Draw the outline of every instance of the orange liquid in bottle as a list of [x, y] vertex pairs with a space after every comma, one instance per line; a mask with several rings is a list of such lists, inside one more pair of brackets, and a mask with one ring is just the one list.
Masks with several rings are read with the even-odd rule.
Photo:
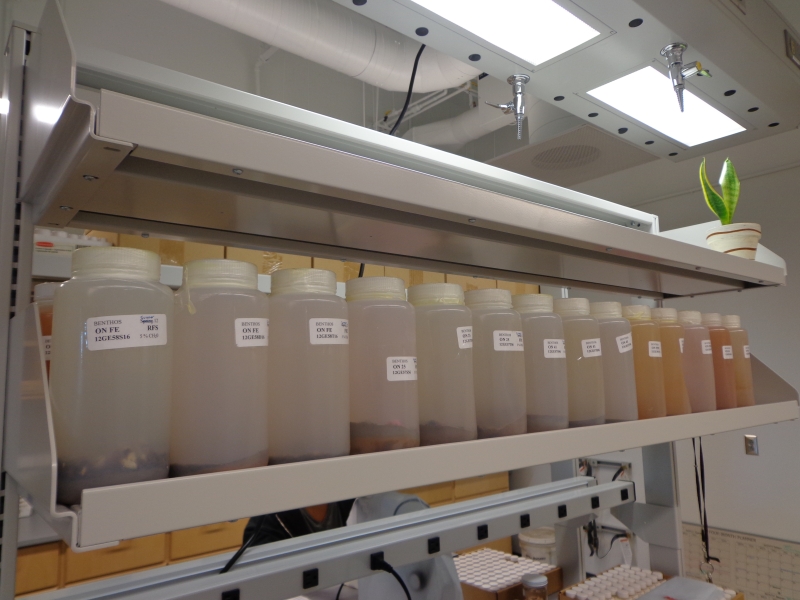
[[712, 347], [715, 380], [717, 410], [737, 407], [735, 369], [732, 343], [730, 332], [721, 325], [721, 315], [714, 313], [702, 314], [702, 323], [708, 328]]
[[692, 413], [683, 366], [683, 352], [685, 341], [685, 334], [684, 327], [678, 323], [676, 309], [661, 308], [652, 310], [654, 318], [659, 325], [662, 347], [667, 415], [675, 415], [688, 414]]
[[660, 333], [658, 325], [650, 319], [650, 307], [637, 305], [623, 307], [623, 317], [630, 319], [633, 341], [633, 347], [636, 382], [638, 411], [639, 419], [654, 418], [666, 416], [666, 406], [663, 364]]

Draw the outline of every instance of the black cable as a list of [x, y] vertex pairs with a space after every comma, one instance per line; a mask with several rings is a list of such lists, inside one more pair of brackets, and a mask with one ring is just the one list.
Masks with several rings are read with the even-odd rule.
[[361, 263], [360, 265], [358, 277], [360, 278], [363, 277], [365, 268], [365, 263]]
[[411, 100], [416, 74], [420, 58], [424, 49], [425, 49], [426, 45], [422, 44], [416, 56], [413, 67], [406, 99], [402, 110], [397, 120], [389, 134], [390, 135], [394, 135], [403, 120]]
[[599, 551], [597, 555], [598, 559], [603, 559], [608, 556], [612, 548], [613, 544], [616, 540], [621, 539], [627, 537], [627, 535], [625, 534], [619, 533], [621, 534], [615, 534], [612, 538], [607, 551], [604, 555], [600, 556]]
[[616, 471], [616, 472], [614, 476], [612, 477], [612, 481], [616, 481], [624, 472], [626, 467], [622, 466]]
[[342, 583], [339, 588], [336, 595], [335, 600], [339, 600], [341, 592], [342, 592], [344, 585], [344, 583]]
[[371, 568], [374, 570], [382, 570], [392, 575], [398, 582], [401, 586], [406, 596], [407, 600], [411, 600], [411, 595], [405, 583], [402, 578], [390, 564], [383, 559], [383, 554], [382, 552], [376, 553], [371, 556]]
[[[720, 562], [719, 558], [710, 555], [710, 542], [708, 530], [708, 520], [706, 507], [705, 488], [705, 476], [704, 459], [701, 438], [697, 438], [697, 442], [692, 438], [694, 457], [695, 479], [700, 522], [701, 522], [701, 537], [705, 562], [711, 567], [711, 572], [705, 573], [701, 567], [701, 571], [705, 574], [709, 582], [712, 582], [713, 565], [711, 565], [711, 561]], [[699, 473], [697, 455], [698, 445], [699, 447]]]
[[242, 555], [252, 544], [260, 533], [266, 521], [267, 514], [258, 517], [259, 523], [252, 534], [242, 545], [226, 564], [220, 572], [221, 575], [229, 571], [236, 563]]

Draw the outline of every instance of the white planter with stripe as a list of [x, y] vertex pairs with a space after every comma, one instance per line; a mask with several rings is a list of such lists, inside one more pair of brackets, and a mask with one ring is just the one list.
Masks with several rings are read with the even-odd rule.
[[706, 238], [708, 245], [713, 249], [728, 254], [754, 260], [761, 235], [761, 225], [754, 223], [735, 223], [714, 228], [708, 231]]

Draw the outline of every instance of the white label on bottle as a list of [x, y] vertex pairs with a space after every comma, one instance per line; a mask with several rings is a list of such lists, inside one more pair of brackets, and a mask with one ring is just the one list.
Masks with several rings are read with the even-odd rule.
[[722, 354], [724, 359], [728, 360], [732, 360], [734, 357], [733, 348], [729, 345], [724, 345], [726, 346], [722, 346]]
[[744, 345], [743, 347], [744, 357], [747, 359], [751, 358], [750, 357], [750, 349], [749, 345]]
[[412, 381], [417, 380], [417, 357], [387, 357], [386, 361], [387, 367], [387, 381]]
[[493, 332], [494, 348], [495, 351], [524, 351], [523, 335], [522, 331], [507, 331], [495, 330]]
[[616, 337], [616, 342], [618, 347], [619, 353], [625, 353], [631, 351], [633, 347], [632, 336], [633, 334], [629, 333]]
[[655, 358], [662, 358], [661, 341], [648, 341], [648, 348], [649, 356]]
[[458, 345], [460, 349], [467, 349], [473, 347], [472, 336], [472, 326], [462, 327], [457, 328], [457, 333]]
[[583, 356], [587, 358], [597, 357], [601, 356], [601, 342], [599, 338], [591, 339], [582, 340]]
[[145, 315], [123, 315], [98, 317], [87, 319], [86, 326], [87, 347], [90, 351], [162, 345], [167, 345], [167, 320], [165, 314], [147, 314]]
[[310, 343], [314, 345], [345, 344], [349, 344], [349, 321], [346, 319], [334, 318], [311, 318], [309, 322]]
[[702, 354], [708, 354], [708, 355], [712, 354], [712, 345], [710, 340], [702, 340], [701, 343]]
[[683, 353], [684, 351], [684, 338], [679, 338], [680, 352]]
[[625, 538], [621, 538], [619, 543], [623, 558], [624, 563], [629, 567], [632, 565], [633, 557], [631, 545], [629, 540], [626, 536]]
[[[50, 358], [52, 342], [51, 341], [51, 336], [42, 336], [42, 341], [44, 348], [44, 352], [45, 360], [49, 360]], [[749, 348], [748, 346], [744, 348]]]
[[268, 346], [269, 319], [264, 318], [239, 318], [235, 320], [235, 339], [237, 347]]
[[543, 339], [544, 351], [544, 358], [566, 358], [565, 343], [565, 339]]

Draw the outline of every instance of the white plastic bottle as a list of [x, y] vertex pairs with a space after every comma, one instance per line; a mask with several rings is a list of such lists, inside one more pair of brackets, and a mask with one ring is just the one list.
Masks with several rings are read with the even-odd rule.
[[554, 306], [555, 312], [561, 316], [564, 327], [568, 374], [569, 408], [569, 427], [576, 427], [601, 424], [605, 422], [605, 406], [603, 364], [599, 325], [596, 319], [590, 316], [590, 305], [588, 300], [584, 298], [555, 299]]
[[527, 414], [527, 429], [528, 433], [568, 428], [568, 406], [567, 365], [563, 326], [561, 317], [553, 312], [553, 297], [545, 294], [525, 294], [512, 296], [513, 307], [520, 313], [525, 347]]
[[257, 268], [251, 263], [229, 260], [196, 260], [186, 264], [183, 271], [183, 284], [176, 296], [174, 327], [173, 385], [170, 448], [170, 476], [181, 476], [263, 466], [268, 464], [267, 413], [267, 362], [269, 317], [267, 295], [257, 290]]
[[349, 280], [345, 286], [350, 328], [350, 436], [351, 454], [357, 454], [419, 446], [419, 419], [415, 314], [413, 306], [407, 302], [403, 279], [388, 277], [363, 277]]
[[716, 392], [712, 345], [708, 329], [701, 322], [701, 313], [697, 311], [679, 311], [678, 316], [679, 323], [683, 325], [685, 334], [683, 358], [684, 374], [691, 407], [693, 413], [716, 410]]
[[346, 301], [336, 295], [336, 281], [334, 272], [315, 269], [283, 269], [272, 274], [270, 306], [271, 323], [269, 353], [270, 372], [269, 393], [269, 421], [270, 465], [347, 455], [350, 449], [349, 416], [349, 327]]
[[159, 283], [160, 261], [156, 254], [138, 249], [109, 247], [91, 247], [75, 250], [72, 259], [72, 277], [55, 291], [51, 362], [51, 394], [58, 459], [58, 503], [69, 505], [80, 503], [82, 489], [166, 478], [168, 473], [170, 395], [171, 387], [173, 292]]
[[617, 302], [597, 302], [590, 305], [590, 313], [599, 323], [603, 357], [604, 388], [605, 400], [605, 418], [607, 423], [638, 420], [638, 411], [632, 337], [630, 321], [622, 317], [622, 305]]
[[473, 440], [477, 438], [476, 411], [473, 380], [473, 351], [471, 310], [464, 305], [463, 289], [458, 284], [430, 283], [409, 287], [408, 300], [415, 307], [417, 344], [420, 423], [420, 445], [428, 445]]
[[465, 292], [465, 305], [472, 311], [473, 333], [473, 372], [478, 434], [478, 439], [522, 434], [527, 432], [524, 346], [521, 317], [512, 307], [510, 291], [501, 289], [480, 289]]

